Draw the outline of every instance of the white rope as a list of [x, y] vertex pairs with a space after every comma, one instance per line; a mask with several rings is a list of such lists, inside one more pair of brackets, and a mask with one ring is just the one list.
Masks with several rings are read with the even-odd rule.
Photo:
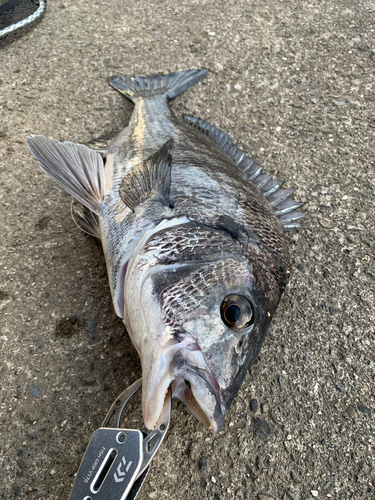
[[31, 15], [15, 24], [9, 26], [0, 31], [0, 39], [4, 36], [5, 36], [16, 31], [17, 30], [29, 25], [30, 24], [37, 19], [42, 16], [44, 12], [46, 7], [46, 3], [45, 0], [40, 0], [40, 4], [37, 10], [32, 14]]

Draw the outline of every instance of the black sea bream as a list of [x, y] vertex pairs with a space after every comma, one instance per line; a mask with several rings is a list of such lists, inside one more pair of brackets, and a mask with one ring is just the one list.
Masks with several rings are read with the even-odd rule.
[[140, 357], [142, 366], [142, 407], [145, 426], [151, 430], [158, 421], [168, 387], [172, 384], [173, 395], [181, 400], [198, 419], [214, 432], [221, 431], [225, 412], [236, 395], [249, 365], [258, 354], [288, 278], [288, 251], [284, 230], [296, 228], [303, 214], [295, 211], [300, 205], [289, 198], [292, 190], [280, 189], [281, 183], [261, 173], [261, 168], [234, 145], [227, 135], [201, 119], [186, 116], [183, 122], [170, 110], [169, 101], [205, 76], [207, 70], [190, 70], [162, 76], [142, 77], [111, 77], [110, 84], [136, 104], [128, 126], [110, 141], [100, 141], [89, 146], [57, 141], [40, 136], [30, 136], [27, 140], [30, 149], [44, 171], [75, 198], [73, 217], [84, 230], [102, 239], [115, 311], [123, 320]]

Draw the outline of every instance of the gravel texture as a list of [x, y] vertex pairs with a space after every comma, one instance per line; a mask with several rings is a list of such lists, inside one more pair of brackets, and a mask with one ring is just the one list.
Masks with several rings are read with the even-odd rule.
[[[373, 1], [221, 0], [188, 1], [50, 0], [43, 23], [19, 40], [0, 50], [0, 261], [0, 366], [1, 388], [0, 427], [0, 499], [67, 499], [88, 440], [101, 423], [113, 399], [141, 374], [138, 358], [112, 305], [101, 244], [78, 229], [70, 218], [70, 197], [40, 171], [24, 143], [27, 133], [42, 134], [61, 140], [84, 142], [127, 125], [133, 107], [106, 82], [113, 73], [141, 75], [202, 67], [210, 69], [209, 77], [174, 100], [173, 108], [178, 115], [189, 114], [206, 119], [226, 132], [267, 170], [296, 188], [295, 198], [304, 202], [310, 215], [301, 231], [289, 235], [294, 272], [257, 363], [251, 368], [240, 391], [226, 415], [226, 426], [214, 437], [177, 402], [173, 402], [170, 432], [156, 459], [139, 499], [256, 499], [261, 500], [374, 499], [375, 332], [375, 177], [374, 156], [375, 114], [375, 7]], [[128, 417], [140, 411], [134, 403]]]

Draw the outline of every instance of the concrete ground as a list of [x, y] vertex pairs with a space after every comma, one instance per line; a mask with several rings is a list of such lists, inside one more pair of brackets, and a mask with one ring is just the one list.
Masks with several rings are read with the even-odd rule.
[[[375, 409], [375, 306], [375, 172], [373, 151], [375, 130], [375, 6], [372, 0], [273, 0], [178, 0], [125, 2], [121, 0], [50, 0], [45, 18], [33, 31], [0, 51], [0, 194], [1, 198], [0, 273], [1, 332], [0, 489], [1, 499], [67, 499], [86, 445], [116, 396], [140, 375], [140, 364], [120, 319], [114, 314], [101, 244], [78, 229], [70, 218], [70, 197], [40, 171], [24, 143], [28, 133], [43, 134], [61, 140], [84, 142], [127, 125], [133, 106], [107, 84], [110, 74], [140, 75], [203, 67], [210, 69], [209, 77], [173, 101], [174, 112], [202, 117], [225, 131], [266, 169], [296, 189], [295, 199], [304, 201], [310, 215], [299, 232], [288, 235], [294, 271], [257, 363], [252, 367], [226, 416], [226, 426], [214, 437], [177, 402], [173, 402], [171, 428], [139, 499], [218, 499], [301, 500], [318, 498], [375, 499], [374, 413]], [[130, 415], [138, 415], [138, 405], [133, 405]]]

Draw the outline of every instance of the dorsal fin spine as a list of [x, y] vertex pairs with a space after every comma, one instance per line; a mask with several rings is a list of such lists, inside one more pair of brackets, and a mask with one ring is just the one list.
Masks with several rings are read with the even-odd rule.
[[305, 214], [293, 212], [294, 208], [297, 208], [303, 204], [292, 202], [293, 207], [291, 210], [288, 204], [286, 209], [283, 204], [294, 190], [286, 190], [280, 189], [283, 183], [272, 179], [272, 177], [265, 174], [261, 174], [262, 168], [256, 164], [256, 162], [246, 156], [245, 152], [237, 148], [232, 142], [231, 138], [222, 131], [205, 121], [191, 116], [184, 116], [185, 121], [207, 135], [217, 143], [217, 144], [234, 162], [248, 177], [253, 184], [258, 187], [267, 199], [285, 230], [293, 229], [300, 226], [295, 221], [305, 216]]

